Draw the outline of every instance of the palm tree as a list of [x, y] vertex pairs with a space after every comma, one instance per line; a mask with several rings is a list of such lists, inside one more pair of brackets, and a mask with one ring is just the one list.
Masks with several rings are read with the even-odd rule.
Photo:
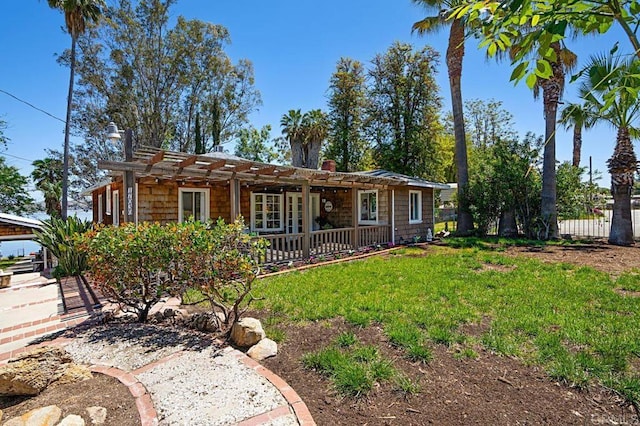
[[62, 210], [61, 203], [61, 196], [62, 188], [61, 183], [63, 175], [63, 167], [60, 160], [51, 158], [46, 158], [42, 160], [35, 160], [32, 164], [34, 169], [30, 175], [37, 189], [43, 193], [45, 201], [45, 209], [48, 215], [53, 216], [61, 217]]
[[435, 16], [427, 17], [413, 24], [412, 30], [417, 31], [420, 35], [438, 31], [446, 26], [450, 26], [448, 45], [446, 57], [451, 93], [455, 143], [455, 158], [458, 189], [458, 205], [457, 232], [461, 234], [469, 234], [473, 229], [473, 220], [464, 193], [468, 185], [468, 168], [466, 138], [465, 134], [461, 85], [462, 64], [464, 53], [464, 46], [466, 21], [462, 18], [449, 19], [452, 9], [459, 6], [463, 2], [459, 0], [412, 0], [416, 3], [423, 5], [428, 9], [439, 13]]
[[102, 14], [102, 10], [106, 7], [103, 0], [48, 0], [48, 4], [52, 8], [61, 10], [65, 17], [65, 22], [67, 31], [71, 37], [70, 70], [70, 76], [67, 101], [67, 108], [64, 137], [63, 171], [62, 186], [62, 196], [61, 217], [65, 220], [67, 216], [68, 198], [69, 144], [71, 115], [76, 59], [76, 46], [78, 37], [85, 32], [87, 21], [97, 22]]
[[579, 167], [581, 158], [582, 134], [582, 130], [591, 128], [594, 124], [594, 115], [592, 111], [588, 109], [587, 105], [583, 105], [570, 103], [565, 106], [561, 112], [560, 123], [564, 125], [566, 130], [573, 129], [573, 152], [572, 163], [573, 167]]
[[630, 245], [634, 244], [631, 214], [631, 194], [638, 165], [631, 138], [638, 135], [637, 125], [640, 120], [640, 104], [638, 100], [637, 89], [640, 85], [640, 60], [632, 58], [623, 59], [611, 55], [592, 56], [581, 77], [580, 95], [593, 110], [598, 111], [596, 119], [605, 121], [617, 129], [616, 143], [613, 155], [608, 161], [608, 167], [611, 177], [611, 191], [614, 199], [613, 214], [608, 242], [616, 245]]
[[319, 109], [315, 109], [304, 114], [302, 121], [302, 125], [304, 136], [305, 160], [304, 168], [317, 169], [318, 167], [321, 148], [328, 134], [329, 123], [326, 114]]
[[289, 143], [291, 150], [291, 162], [293, 167], [303, 167], [304, 161], [303, 145], [304, 137], [302, 125], [302, 121], [303, 117], [300, 109], [296, 110], [292, 109], [281, 118], [282, 133], [286, 138]]
[[541, 200], [541, 216], [546, 228], [543, 235], [544, 239], [558, 238], [556, 175], [556, 130], [558, 105], [564, 91], [566, 72], [574, 68], [577, 60], [576, 55], [559, 42], [553, 42], [550, 47], [555, 51], [556, 61], [550, 63], [552, 73], [549, 78], [538, 80], [534, 88], [534, 97], [538, 98], [542, 88], [545, 128], [545, 143], [543, 157], [543, 170]]

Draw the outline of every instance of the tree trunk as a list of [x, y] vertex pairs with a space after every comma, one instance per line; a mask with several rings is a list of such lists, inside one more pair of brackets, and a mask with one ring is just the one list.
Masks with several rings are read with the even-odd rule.
[[498, 236], [500, 237], [513, 238], [518, 236], [518, 232], [516, 220], [516, 214], [515, 210], [509, 210], [507, 211], [502, 211], [499, 219]]
[[614, 199], [613, 212], [609, 238], [609, 243], [617, 245], [630, 245], [634, 244], [631, 210], [631, 193], [634, 181], [634, 176], [637, 170], [637, 161], [631, 141], [628, 128], [622, 127], [618, 129], [616, 148], [612, 156], [608, 163], [612, 184], [611, 191]]
[[[563, 64], [559, 60], [551, 64], [552, 70], [552, 74], [550, 78], [540, 83], [543, 91], [543, 96], [545, 127], [545, 144], [543, 158], [543, 170], [541, 200], [541, 213], [542, 219], [546, 227], [543, 239], [553, 239], [558, 237], [557, 211], [556, 168], [556, 138], [555, 140], [557, 117], [557, 109], [559, 101], [563, 91], [564, 83], [564, 77]], [[557, 41], [550, 46], [556, 51], [557, 57], [560, 58], [560, 46]]]
[[290, 138], [291, 156], [292, 167], [304, 167], [304, 161], [303, 146], [302, 141], [298, 138]]
[[64, 136], [63, 161], [62, 193], [61, 210], [61, 218], [66, 221], [68, 214], [68, 197], [69, 175], [69, 154], [70, 132], [70, 124], [72, 107], [74, 80], [76, 61], [76, 38], [72, 35], [72, 39], [70, 59], [70, 77], [68, 90], [66, 118]]
[[582, 135], [582, 126], [575, 125], [573, 135], [573, 153], [572, 164], [575, 168], [580, 166], [581, 155]]
[[468, 203], [464, 193], [468, 186], [468, 168], [466, 138], [465, 134], [461, 85], [462, 62], [464, 54], [464, 25], [459, 19], [453, 19], [451, 26], [448, 47], [446, 57], [451, 92], [455, 142], [455, 157], [458, 197], [457, 233], [461, 235], [469, 234], [473, 229], [473, 220], [468, 207]]
[[320, 157], [320, 153], [322, 145], [323, 140], [310, 140], [308, 143], [308, 156], [306, 160], [306, 167], [310, 169], [318, 169], [318, 166]]

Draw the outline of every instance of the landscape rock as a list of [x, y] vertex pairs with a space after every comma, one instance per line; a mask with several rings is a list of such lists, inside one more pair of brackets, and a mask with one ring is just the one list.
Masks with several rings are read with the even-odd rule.
[[106, 420], [107, 412], [106, 408], [98, 406], [87, 407], [86, 410], [91, 420], [91, 424], [98, 425], [104, 424]]
[[242, 319], [234, 324], [231, 331], [231, 340], [237, 345], [241, 347], [250, 347], [256, 344], [265, 337], [265, 333], [259, 320], [254, 318], [247, 317]]
[[52, 426], [57, 424], [60, 419], [63, 411], [58, 407], [54, 405], [44, 407], [32, 410], [19, 417], [15, 417], [6, 422], [3, 426]]
[[3, 414], [3, 412], [0, 408], [0, 422], [2, 420]]
[[79, 416], [74, 414], [71, 414], [67, 416], [57, 425], [60, 426], [85, 426], [85, 422], [83, 418]]
[[253, 346], [247, 351], [247, 355], [255, 360], [260, 361], [265, 359], [276, 355], [278, 350], [277, 343], [271, 339], [265, 338], [260, 340], [257, 344]]
[[93, 377], [90, 369], [86, 366], [75, 364], [68, 364], [59, 378], [54, 382], [57, 384], [62, 384], [73, 383], [89, 379]]
[[69, 355], [62, 348], [45, 346], [23, 354], [12, 360], [0, 368], [0, 395], [37, 395], [50, 384], [63, 378], [64, 383], [69, 383], [91, 377], [90, 372], [84, 371], [73, 363]]
[[223, 321], [223, 318], [219, 318], [222, 314], [219, 315], [208, 312], [199, 312], [192, 315], [185, 320], [185, 325], [190, 328], [200, 331], [207, 332], [214, 332], [220, 330], [220, 325]]

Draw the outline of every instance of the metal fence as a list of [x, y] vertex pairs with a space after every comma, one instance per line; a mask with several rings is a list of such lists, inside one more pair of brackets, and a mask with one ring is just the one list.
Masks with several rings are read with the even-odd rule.
[[[609, 209], [602, 211], [601, 215], [577, 219], [568, 219], [559, 221], [559, 235], [571, 235], [572, 237], [591, 238], [608, 238], [610, 230], [613, 211]], [[632, 222], [634, 238], [640, 238], [640, 209], [632, 209]]]
[[[560, 236], [570, 236], [573, 238], [608, 238], [609, 236], [613, 211], [610, 209], [606, 209], [600, 214], [595, 214], [584, 216], [579, 219], [566, 219], [558, 221], [559, 233]], [[632, 223], [634, 238], [640, 240], [640, 209], [633, 208], [632, 211]], [[496, 235], [498, 230], [498, 224], [496, 220], [490, 226], [488, 231], [489, 235]], [[449, 222], [450, 231], [455, 229], [455, 222]]]

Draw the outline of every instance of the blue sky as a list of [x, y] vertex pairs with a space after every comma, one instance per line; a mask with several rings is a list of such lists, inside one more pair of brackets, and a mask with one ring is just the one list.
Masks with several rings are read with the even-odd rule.
[[[383, 52], [396, 40], [421, 46], [427, 43], [441, 53], [442, 59], [438, 78], [445, 109], [450, 110], [448, 82], [444, 60], [448, 32], [424, 37], [410, 34], [411, 24], [425, 16], [425, 11], [408, 0], [326, 0], [321, 2], [282, 0], [268, 2], [220, 0], [181, 0], [172, 9], [172, 17], [185, 16], [224, 25], [230, 30], [232, 44], [227, 50], [233, 59], [248, 58], [255, 66], [256, 86], [262, 94], [263, 106], [251, 118], [251, 124], [258, 128], [267, 123], [273, 126], [272, 136], [279, 136], [279, 118], [291, 108], [325, 108], [328, 81], [340, 56], [348, 56], [366, 63], [376, 54]], [[6, 2], [0, 15], [0, 51], [4, 60], [0, 72], [0, 90], [9, 92], [60, 118], [65, 116], [68, 70], [56, 64], [55, 55], [69, 47], [70, 37], [61, 30], [65, 20], [60, 13], [49, 8], [46, 1], [25, 0], [17, 2]], [[502, 101], [505, 108], [513, 114], [518, 132], [524, 134], [527, 130], [543, 135], [544, 125], [541, 100], [534, 101], [531, 93], [523, 83], [515, 87], [508, 81], [511, 70], [508, 64], [485, 59], [484, 51], [478, 50], [475, 40], [469, 40], [463, 74], [463, 99], [494, 99]], [[8, 163], [20, 168], [23, 174], [31, 173], [31, 161], [45, 157], [45, 148], [62, 149], [64, 124], [0, 92], [0, 117], [9, 124], [4, 134], [11, 139], [7, 149], [0, 154], [5, 156]], [[605, 160], [611, 155], [615, 141], [615, 130], [602, 126], [584, 134], [583, 165], [588, 165], [589, 156], [593, 156], [594, 167], [605, 174], [600, 186], [609, 186]], [[591, 54], [609, 50], [616, 40], [620, 40], [621, 48], [628, 50], [628, 42], [616, 29], [603, 37], [591, 37], [569, 42], [569, 47], [577, 53], [583, 64]], [[557, 141], [557, 158], [562, 161], [571, 159], [571, 134], [559, 129]], [[566, 99], [573, 100], [576, 89], [575, 85], [567, 88]]]

